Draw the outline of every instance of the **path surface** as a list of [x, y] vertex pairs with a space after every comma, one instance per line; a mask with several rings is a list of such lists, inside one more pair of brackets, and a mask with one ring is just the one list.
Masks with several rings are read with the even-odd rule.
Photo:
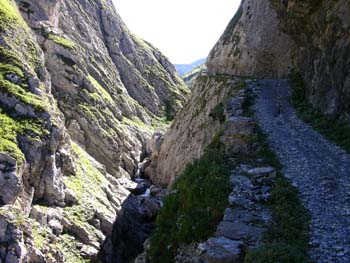
[[254, 107], [259, 124], [268, 137], [268, 141], [278, 156], [284, 168], [284, 173], [300, 191], [303, 204], [310, 212], [312, 218], [311, 227], [311, 243], [310, 256], [318, 263], [350, 263], [350, 156], [324, 138], [307, 124], [298, 119], [293, 108], [289, 105], [290, 91], [288, 81], [267, 80], [251, 83], [251, 87], [257, 87], [257, 99]]

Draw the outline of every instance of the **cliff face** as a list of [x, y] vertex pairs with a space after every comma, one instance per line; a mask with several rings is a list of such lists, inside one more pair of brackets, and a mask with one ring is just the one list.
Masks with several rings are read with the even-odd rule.
[[[326, 113], [349, 120], [349, 93], [350, 89], [349, 54], [349, 8], [350, 4], [346, 1], [307, 1], [243, 0], [238, 11], [215, 46], [210, 53], [207, 62], [209, 79], [214, 79], [222, 74], [263, 78], [277, 78], [286, 77], [294, 69], [300, 72], [306, 82], [306, 96], [313, 105]], [[166, 136], [158, 158], [158, 180], [164, 183], [173, 181], [174, 175], [180, 171], [186, 163], [200, 156], [203, 149], [213, 134], [212, 130], [216, 130], [217, 123], [210, 119], [208, 114], [215, 105], [223, 102], [223, 96], [214, 96], [215, 90], [223, 92], [215, 83], [204, 83], [203, 78], [199, 77], [193, 89], [193, 95], [180, 113]], [[206, 100], [203, 108], [198, 107], [199, 100]], [[203, 115], [207, 118], [203, 127]], [[207, 90], [208, 94], [214, 93], [208, 96], [203, 93]]]
[[221, 73], [262, 78], [278, 78], [287, 76], [292, 68], [301, 73], [306, 85], [306, 96], [315, 107], [328, 114], [349, 120], [349, 67], [349, 7], [349, 2], [344, 0], [332, 1], [297, 1], [291, 0], [287, 1], [267, 0], [261, 1], [243, 0], [240, 8], [226, 29], [219, 41], [210, 53], [207, 64], [210, 73]]
[[349, 16], [350, 8], [350, 3], [344, 0], [330, 1], [304, 1], [300, 2], [291, 0], [282, 2], [280, 1], [271, 0], [272, 5], [278, 14], [280, 28], [294, 39], [296, 43], [296, 48], [292, 50], [293, 54], [293, 66], [300, 72], [304, 79], [306, 86], [306, 95], [310, 102], [317, 108], [330, 115], [337, 116], [349, 121], [350, 108], [349, 104], [350, 94], [350, 40], [349, 36], [350, 30], [350, 20]]
[[170, 129], [166, 134], [156, 159], [151, 165], [155, 167], [155, 171], [151, 175], [151, 179], [156, 182], [163, 185], [172, 185], [176, 176], [182, 171], [186, 164], [197, 159], [203, 154], [205, 149], [223, 129], [223, 123], [225, 119], [224, 107], [227, 100], [245, 86], [238, 80], [233, 79], [229, 76], [212, 76], [202, 75], [197, 78], [191, 96], [184, 107], [176, 117]]
[[115, 11], [111, 1], [52, 1], [48, 3], [40, 1], [18, 1], [23, 15], [36, 33], [38, 41], [45, 51], [45, 63], [48, 71], [52, 73], [52, 89], [60, 109], [65, 115], [68, 129], [73, 139], [83, 145], [90, 154], [105, 165], [110, 173], [118, 173], [120, 165], [130, 174], [132, 174], [135, 161], [138, 157], [143, 135], [139, 132], [144, 125], [152, 126], [152, 119], [163, 117], [165, 104], [170, 117], [180, 108], [187, 91], [182, 82], [175, 73], [175, 69], [161, 53], [142, 40], [131, 34]]
[[108, 237], [112, 232], [114, 222], [132, 186], [129, 179], [133, 172], [143, 150], [146, 138], [150, 137], [153, 129], [172, 116], [182, 106], [188, 91], [170, 63], [158, 50], [130, 33], [114, 9], [111, 1], [59, 0], [46, 1], [0, 0], [0, 180], [0, 262], [80, 262], [84, 259], [96, 259], [102, 244], [108, 241]]
[[290, 37], [279, 29], [279, 21], [276, 13], [268, 0], [259, 1], [253, 0], [243, 0], [239, 9], [231, 21], [221, 37], [210, 53], [206, 64], [210, 73], [220, 73], [243, 76], [251, 76], [261, 78], [277, 78], [288, 74], [290, 68], [292, 55], [291, 53], [294, 43]]

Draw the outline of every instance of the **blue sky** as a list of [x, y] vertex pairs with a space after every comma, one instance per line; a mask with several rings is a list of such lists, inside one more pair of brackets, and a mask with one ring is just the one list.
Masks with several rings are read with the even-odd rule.
[[201, 58], [206, 57], [221, 35], [238, 8], [241, 0], [139, 0], [113, 0], [118, 12], [131, 31], [154, 45], [158, 48], [174, 63], [189, 63]]

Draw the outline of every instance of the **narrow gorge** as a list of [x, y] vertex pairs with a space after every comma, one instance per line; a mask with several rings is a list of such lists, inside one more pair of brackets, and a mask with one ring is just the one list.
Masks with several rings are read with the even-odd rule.
[[132, 33], [124, 23], [111, 0], [0, 0], [0, 263], [61, 263], [65, 262], [158, 263], [350, 263], [350, 2], [346, 0], [321, 1], [271, 0], [242, 0], [239, 9], [208, 56], [206, 63], [181, 78], [172, 63], [154, 46]]

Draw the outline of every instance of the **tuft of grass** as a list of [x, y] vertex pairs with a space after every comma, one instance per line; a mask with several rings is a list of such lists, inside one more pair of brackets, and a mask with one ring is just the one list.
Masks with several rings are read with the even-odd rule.
[[289, 77], [292, 88], [292, 103], [296, 109], [299, 117], [306, 122], [310, 124], [313, 128], [319, 132], [329, 140], [338, 145], [348, 152], [350, 152], [350, 125], [336, 117], [332, 117], [324, 114], [320, 111], [316, 109], [307, 101], [306, 96], [306, 91], [304, 82], [300, 74], [294, 71], [289, 75]]
[[220, 121], [220, 123], [224, 123], [225, 121], [225, 116], [224, 112], [225, 108], [223, 104], [224, 103], [219, 103], [219, 104], [215, 106], [212, 110], [209, 115], [212, 119]]
[[77, 157], [77, 172], [75, 176], [64, 177], [64, 182], [68, 189], [73, 191], [78, 199], [78, 203], [70, 207], [64, 207], [64, 215], [68, 220], [85, 229], [90, 233], [92, 237], [95, 236], [95, 228], [87, 222], [88, 220], [93, 218], [95, 210], [105, 211], [107, 215], [111, 208], [109, 205], [108, 197], [103, 189], [108, 186], [108, 181], [105, 177], [102, 172], [95, 167], [91, 158], [85, 151], [76, 144], [73, 143], [72, 146]]
[[227, 205], [227, 197], [231, 189], [228, 170], [225, 164], [225, 157], [223, 151], [216, 149], [208, 149], [208, 151], [198, 160], [191, 164], [187, 165], [185, 169], [177, 179], [170, 194], [164, 198], [164, 204], [156, 221], [157, 227], [155, 232], [151, 238], [151, 247], [148, 254], [150, 262], [165, 263], [173, 262], [176, 251], [180, 245], [204, 240], [213, 234], [218, 223], [223, 218], [223, 213]]
[[61, 36], [53, 35], [54, 34], [49, 34], [48, 37], [48, 39], [54, 41], [55, 43], [60, 45], [68, 49], [70, 49], [74, 48], [75, 44], [74, 42]]
[[4, 32], [6, 29], [10, 28], [14, 28], [19, 25], [20, 25], [24, 26], [25, 24], [16, 6], [15, 1], [11, 0], [0, 0], [0, 32]]
[[88, 78], [89, 80], [93, 85], [102, 99], [111, 103], [113, 103], [113, 99], [110, 95], [100, 83], [94, 78], [90, 75], [88, 75]]
[[38, 120], [30, 119], [14, 119], [0, 108], [0, 151], [8, 154], [17, 160], [19, 165], [23, 163], [25, 159], [24, 155], [20, 149], [18, 145], [17, 137], [24, 134], [30, 135], [32, 137], [38, 137], [46, 135], [49, 132], [43, 128], [44, 124]]

